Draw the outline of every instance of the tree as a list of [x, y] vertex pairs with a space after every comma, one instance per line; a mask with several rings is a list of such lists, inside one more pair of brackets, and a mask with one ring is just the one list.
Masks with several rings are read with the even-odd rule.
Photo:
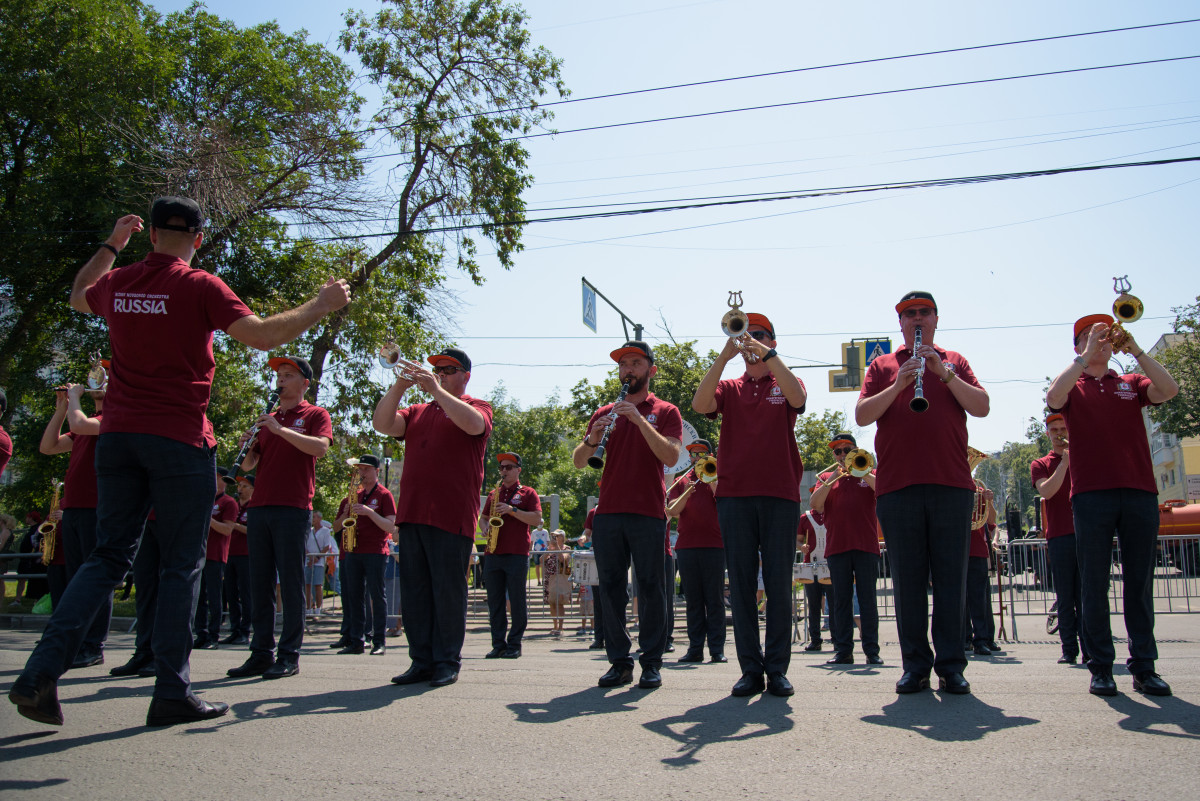
[[797, 443], [805, 470], [819, 470], [835, 461], [831, 451], [828, 446], [837, 433], [848, 431], [847, 420], [844, 414], [839, 411], [824, 410], [819, 414], [807, 412], [797, 418], [795, 429]]
[[1167, 347], [1155, 357], [1169, 371], [1180, 387], [1180, 393], [1169, 402], [1149, 410], [1151, 419], [1160, 425], [1162, 431], [1180, 437], [1200, 436], [1200, 296], [1195, 303], [1173, 309], [1176, 315], [1173, 327], [1174, 334], [1167, 337]]
[[1023, 524], [1029, 528], [1037, 518], [1036, 508], [1040, 498], [1031, 481], [1030, 466], [1034, 460], [1040, 458], [1050, 450], [1050, 441], [1046, 434], [1043, 421], [1030, 417], [1026, 433], [1027, 441], [1022, 443], [1009, 442], [998, 452], [980, 463], [975, 472], [975, 477], [993, 492], [999, 522], [1003, 522], [1008, 508], [1016, 509], [1020, 513]]

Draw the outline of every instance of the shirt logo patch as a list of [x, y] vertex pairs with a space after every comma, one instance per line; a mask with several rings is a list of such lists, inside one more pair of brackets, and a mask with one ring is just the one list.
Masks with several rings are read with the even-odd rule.
[[649, 423], [653, 424], [657, 422], [657, 417], [655, 413], [650, 413], [646, 418]]
[[951, 362], [947, 361], [943, 363], [944, 367], [950, 371], [956, 373], [956, 365]]
[[114, 295], [113, 306], [114, 312], [124, 313], [161, 314], [165, 315], [168, 313], [165, 306], [165, 300], [170, 296], [159, 294], [152, 294], [119, 292]]
[[1118, 385], [1118, 389], [1124, 391], [1130, 391], [1130, 384], [1126, 382], [1120, 382]]
[[774, 396], [778, 396], [782, 395], [781, 387], [775, 386], [771, 388], [770, 395]]
[[305, 422], [303, 418], [297, 418], [289, 425], [292, 429], [298, 432], [303, 432], [305, 429]]

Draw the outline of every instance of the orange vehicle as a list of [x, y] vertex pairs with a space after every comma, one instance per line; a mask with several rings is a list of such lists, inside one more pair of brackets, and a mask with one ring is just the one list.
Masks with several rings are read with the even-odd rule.
[[1159, 506], [1160, 514], [1159, 538], [1163, 553], [1186, 576], [1200, 576], [1200, 504], [1189, 504], [1184, 501], [1169, 501]]

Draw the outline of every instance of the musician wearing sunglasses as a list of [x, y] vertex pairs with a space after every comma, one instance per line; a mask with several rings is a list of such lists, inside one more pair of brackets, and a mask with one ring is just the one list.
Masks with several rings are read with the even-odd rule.
[[[520, 454], [503, 452], [496, 456], [501, 476], [500, 489], [493, 488], [486, 499], [478, 521], [480, 532], [488, 532], [493, 511], [502, 521], [494, 549], [483, 556], [483, 574], [487, 597], [492, 648], [484, 657], [513, 659], [521, 657], [522, 639], [527, 627], [527, 596], [526, 589], [531, 543], [530, 526], [539, 526], [542, 522], [541, 501], [536, 489], [520, 484], [522, 465]], [[506, 598], [511, 605], [511, 628], [509, 628]]]
[[[409, 669], [391, 680], [401, 686], [425, 681], [436, 688], [458, 681], [466, 626], [467, 586], [465, 581], [478, 517], [486, 447], [492, 428], [492, 407], [485, 401], [466, 394], [472, 364], [466, 353], [454, 347], [428, 357], [431, 370], [416, 362], [400, 359], [402, 373], [376, 406], [373, 419], [374, 430], [405, 443], [404, 464], [398, 496], [396, 517], [401, 609], [411, 660]], [[431, 396], [429, 401], [399, 408], [404, 394], [412, 386]]]
[[[791, 583], [800, 511], [799, 490], [803, 467], [794, 433], [795, 418], [804, 411], [807, 397], [804, 386], [777, 355], [774, 324], [763, 314], [749, 313], [744, 337], [729, 339], [695, 391], [692, 409], [713, 419], [721, 416], [720, 451], [716, 503], [727, 563], [736, 650], [742, 675], [732, 688], [733, 696], [749, 696], [765, 690], [780, 697], [795, 693], [786, 675], [790, 662], [791, 618]], [[760, 638], [756, 597], [760, 562], [766, 598], [765, 649]], [[738, 378], [721, 380], [726, 366], [740, 355], [746, 371]]]
[[876, 587], [879, 572], [880, 554], [877, 532], [875, 477], [873, 470], [860, 477], [851, 475], [846, 468], [846, 455], [858, 447], [855, 438], [848, 432], [837, 433], [829, 445], [838, 464], [833, 472], [821, 474], [810, 501], [813, 511], [822, 513], [826, 532], [825, 558], [829, 566], [832, 589], [830, 624], [834, 655], [827, 664], [853, 664], [853, 594], [857, 594], [859, 604], [862, 648], [868, 664], [880, 665]]
[[[288, 356], [269, 359], [268, 364], [276, 373], [276, 384], [279, 391], [278, 409], [257, 419], [257, 437], [241, 466], [244, 473], [257, 469], [254, 493], [247, 507], [252, 629], [251, 655], [242, 666], [226, 671], [230, 677], [261, 676], [265, 679], [277, 679], [296, 675], [304, 631], [305, 599], [305, 547], [311, 526], [316, 461], [327, 453], [333, 434], [330, 415], [325, 409], [304, 400], [314, 373], [307, 361], [296, 356]], [[274, 636], [276, 576], [283, 619], [277, 650]], [[253, 434], [249, 430], [242, 436], [242, 444]]]
[[360, 482], [352, 503], [348, 496], [342, 499], [333, 527], [341, 534], [351, 513], [356, 514], [354, 547], [348, 551], [343, 547], [344, 557], [341, 568], [341, 580], [347, 627], [343, 646], [337, 654], [362, 654], [365, 650], [364, 632], [366, 628], [364, 600], [369, 599], [371, 614], [372, 656], [382, 655], [386, 652], [387, 606], [384, 583], [386, 563], [390, 553], [388, 541], [393, 531], [396, 517], [396, 506], [391, 492], [378, 482], [379, 458], [369, 453], [349, 462], [359, 474]]
[[[706, 639], [712, 663], [728, 662], [724, 653], [726, 638], [726, 616], [723, 598], [725, 578], [725, 558], [713, 487], [716, 482], [707, 483], [694, 474], [672, 489], [668, 496], [667, 516], [678, 518], [678, 536], [675, 546], [682, 590], [686, 600], [686, 627], [689, 643], [687, 651], [678, 661], [682, 663], [698, 663], [704, 661], [703, 651]], [[686, 445], [692, 464], [711, 454], [711, 443], [703, 438]]]
[[631, 640], [625, 625], [625, 610], [628, 602], [627, 573], [632, 562], [637, 581], [641, 675], [637, 686], [648, 690], [661, 686], [660, 668], [667, 641], [665, 576], [666, 564], [664, 541], [666, 531], [664, 466], [676, 463], [682, 448], [682, 418], [677, 407], [654, 396], [648, 384], [657, 371], [652, 350], [644, 341], [629, 341], [609, 355], [618, 365], [618, 377], [626, 389], [620, 402], [602, 406], [592, 414], [584, 440], [573, 451], [573, 465], [580, 469], [589, 466], [589, 459], [605, 447], [601, 492], [593, 524], [593, 539], [599, 585], [598, 592], [606, 652], [611, 668], [597, 681], [600, 687], [613, 687], [632, 682]]
[[1156, 650], [1152, 585], [1156, 561], [1159, 515], [1156, 482], [1142, 412], [1143, 407], [1160, 405], [1178, 395], [1179, 386], [1166, 369], [1129, 337], [1121, 347], [1135, 359], [1143, 374], [1120, 374], [1108, 367], [1114, 351], [1109, 339], [1114, 319], [1105, 313], [1082, 317], [1073, 325], [1075, 359], [1050, 385], [1045, 403], [1052, 413], [1061, 413], [1070, 433], [1072, 455], [1069, 461], [1071, 502], [1081, 583], [1082, 637], [1091, 674], [1090, 693], [1109, 697], [1118, 693], [1112, 673], [1115, 658], [1108, 597], [1114, 531], [1119, 542], [1124, 593], [1124, 619], [1129, 640], [1128, 668], [1136, 691], [1158, 696], [1171, 695], [1171, 687], [1155, 672]]
[[[855, 412], [858, 426], [876, 423], [876, 512], [884, 534], [895, 591], [898, 629], [904, 672], [896, 685], [896, 693], [913, 693], [929, 687], [930, 672], [937, 672], [940, 689], [953, 695], [971, 692], [963, 673], [967, 663], [963, 640], [965, 589], [975, 485], [968, 460], [966, 416], [985, 417], [990, 411], [990, 399], [975, 377], [965, 357], [934, 344], [939, 310], [931, 293], [916, 291], [905, 294], [895, 306], [904, 343], [897, 352], [876, 357], [867, 369]], [[925, 401], [914, 404], [918, 376]], [[932, 578], [933, 614], [929, 615], [928, 590]], [[919, 331], [921, 347], [915, 348]]]
[[[1067, 428], [1063, 414], [1054, 413], [1045, 418], [1046, 432], [1051, 444], [1051, 452], [1031, 463], [1031, 481], [1043, 500], [1043, 532], [1047, 546], [1047, 553], [1057, 599], [1058, 631], [1063, 649], [1058, 664], [1076, 664], [1080, 655], [1082, 614], [1081, 610], [1079, 566], [1071, 505], [1070, 454], [1068, 449]], [[1084, 665], [1090, 660], [1085, 644], [1082, 653]]]

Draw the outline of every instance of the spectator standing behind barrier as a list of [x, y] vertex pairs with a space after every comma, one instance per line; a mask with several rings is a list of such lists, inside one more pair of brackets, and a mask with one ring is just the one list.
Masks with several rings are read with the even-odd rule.
[[1082, 317], [1074, 325], [1075, 359], [1051, 384], [1045, 401], [1051, 412], [1064, 415], [1073, 451], [1070, 458], [1071, 499], [1080, 571], [1084, 645], [1090, 657], [1088, 664], [1092, 677], [1088, 692], [1109, 697], [1118, 693], [1111, 669], [1115, 659], [1108, 600], [1114, 530], [1120, 547], [1124, 602], [1124, 618], [1129, 638], [1128, 668], [1136, 691], [1158, 696], [1171, 695], [1170, 687], [1155, 671], [1157, 649], [1154, 633], [1153, 578], [1157, 554], [1159, 519], [1156, 481], [1141, 409], [1163, 403], [1178, 395], [1179, 387], [1173, 377], [1129, 336], [1124, 346], [1145, 373], [1120, 375], [1108, 367], [1114, 349], [1108, 338], [1113, 320], [1105, 314]]
[[318, 556], [313, 554], [332, 554], [336, 546], [333, 539], [331, 525], [323, 519], [320, 513], [313, 511], [313, 524], [306, 540], [306, 566], [305, 575], [307, 612], [310, 617], [318, 617], [323, 610], [324, 585], [327, 572], [327, 556]]
[[570, 556], [565, 544], [565, 534], [560, 528], [551, 533], [551, 543], [543, 560], [544, 568], [543, 600], [548, 604], [552, 619], [552, 627], [550, 635], [557, 638], [562, 636], [565, 617], [565, 610], [570, 601], [572, 593], [570, 581]]
[[215, 363], [212, 351], [213, 331], [222, 330], [250, 347], [266, 350], [293, 339], [328, 313], [347, 304], [350, 298], [345, 281], [329, 280], [314, 299], [297, 308], [263, 319], [254, 314], [219, 278], [190, 264], [203, 239], [204, 214], [193, 200], [170, 197], [156, 199], [151, 210], [150, 240], [154, 251], [139, 263], [112, 270], [119, 252], [144, 223], [132, 213], [118, 220], [110, 237], [76, 275], [70, 302], [77, 311], [102, 315], [108, 324], [113, 364], [96, 456], [98, 483], [98, 545], [76, 576], [8, 696], [23, 716], [59, 726], [64, 721], [57, 697], [57, 679], [76, 656], [83, 635], [103, 600], [123, 578], [133, 560], [147, 511], [152, 501], [157, 513], [161, 555], [159, 604], [154, 644], [158, 677], [147, 717], [148, 725], [167, 725], [224, 715], [228, 706], [200, 700], [191, 693], [189, 663], [192, 621], [205, 536], [209, 527], [216, 441], [206, 415]]

